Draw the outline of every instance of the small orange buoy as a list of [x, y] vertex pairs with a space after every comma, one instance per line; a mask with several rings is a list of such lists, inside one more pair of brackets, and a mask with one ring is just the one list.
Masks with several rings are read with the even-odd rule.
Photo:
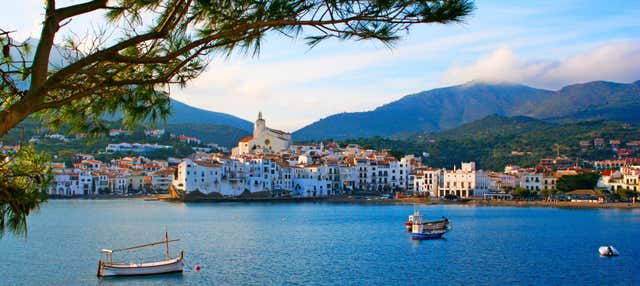
[[201, 270], [201, 266], [199, 265], [197, 265], [193, 268], [197, 271]]

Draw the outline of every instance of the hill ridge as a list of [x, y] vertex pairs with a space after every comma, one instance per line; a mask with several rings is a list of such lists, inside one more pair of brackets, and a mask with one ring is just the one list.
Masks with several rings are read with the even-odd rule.
[[362, 112], [340, 113], [328, 116], [297, 130], [293, 134], [294, 140], [343, 139], [357, 137], [390, 136], [401, 133], [431, 132], [449, 129], [484, 117], [491, 114], [510, 116], [522, 115], [542, 120], [565, 122], [594, 119], [603, 119], [630, 122], [640, 121], [640, 115], [630, 111], [640, 109], [640, 80], [630, 84], [607, 81], [596, 81], [569, 85], [554, 91], [516, 83], [494, 83], [474, 81], [463, 84], [438, 88], [410, 94], [371, 110]]

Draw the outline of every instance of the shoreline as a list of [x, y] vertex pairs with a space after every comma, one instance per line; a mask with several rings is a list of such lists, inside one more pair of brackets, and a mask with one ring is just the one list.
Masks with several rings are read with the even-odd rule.
[[640, 209], [640, 203], [621, 202], [613, 203], [584, 203], [561, 201], [531, 201], [509, 200], [477, 200], [473, 199], [465, 201], [456, 201], [434, 200], [427, 198], [410, 198], [394, 199], [335, 197], [295, 198], [210, 198], [182, 199], [172, 198], [165, 193], [160, 195], [151, 195], [147, 196], [141, 195], [134, 196], [114, 195], [97, 195], [87, 196], [83, 195], [69, 196], [52, 196], [48, 199], [55, 200], [71, 200], [75, 199], [86, 200], [136, 199], [142, 199], [150, 201], [158, 201], [174, 203], [209, 203], [213, 204], [218, 203], [290, 203], [317, 202], [351, 204], [396, 205], [451, 205], [481, 207], [535, 207], [569, 209]]
[[610, 203], [585, 203], [561, 201], [531, 201], [509, 200], [477, 200], [473, 199], [465, 201], [456, 201], [434, 200], [427, 198], [380, 199], [376, 198], [366, 199], [360, 198], [338, 197], [310, 198], [208, 198], [190, 199], [186, 200], [164, 197], [158, 197], [159, 201], [193, 203], [224, 203], [228, 202], [251, 203], [286, 203], [309, 202], [343, 203], [370, 204], [405, 205], [452, 205], [482, 207], [538, 207], [553, 208], [576, 209], [640, 209], [640, 203], [628, 203], [624, 202]]

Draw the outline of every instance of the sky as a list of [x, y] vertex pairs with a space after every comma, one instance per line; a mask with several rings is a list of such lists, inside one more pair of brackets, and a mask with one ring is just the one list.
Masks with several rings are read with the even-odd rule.
[[[227, 58], [214, 58], [204, 73], [185, 88], [172, 87], [171, 96], [190, 105], [209, 110], [227, 113], [252, 121], [256, 119], [258, 112], [262, 111], [269, 127], [292, 131], [335, 113], [366, 111], [399, 99], [406, 95], [435, 88], [461, 84], [469, 81], [506, 82], [520, 83], [539, 88], [558, 89], [566, 85], [596, 80], [606, 80], [626, 83], [640, 80], [640, 0], [589, 1], [585, 0], [541, 1], [514, 1], [475, 0], [477, 10], [463, 23], [446, 25], [434, 24], [414, 26], [392, 49], [374, 41], [326, 41], [311, 49], [305, 45], [304, 39], [291, 39], [275, 34], [269, 35], [264, 42], [259, 56], [253, 57], [240, 54]], [[23, 0], [4, 3], [0, 27], [16, 31], [16, 38], [38, 37], [44, 0]], [[79, 34], [102, 24], [100, 15], [75, 18], [60, 31], [59, 41], [67, 33]], [[58, 0], [59, 6], [83, 1]]]

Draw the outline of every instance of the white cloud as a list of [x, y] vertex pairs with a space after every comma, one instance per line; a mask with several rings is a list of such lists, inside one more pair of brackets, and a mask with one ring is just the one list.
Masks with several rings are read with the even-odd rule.
[[[492, 38], [505, 33], [507, 30], [494, 30], [443, 37], [437, 40], [402, 45], [392, 50], [368, 47], [358, 50], [349, 50], [331, 53], [313, 50], [306, 54], [297, 55], [293, 52], [268, 59], [252, 59], [234, 58], [228, 61], [215, 60], [202, 75], [189, 84], [187, 88], [171, 91], [174, 97], [188, 104], [203, 108], [232, 114], [252, 121], [261, 109], [276, 129], [294, 130], [321, 118], [335, 113], [347, 111], [364, 111], [386, 103], [412, 91], [424, 89], [424, 79], [417, 78], [409, 73], [389, 78], [384, 73], [376, 77], [371, 75], [377, 72], [389, 70], [397, 72], [402, 69], [402, 63], [407, 61], [411, 62], [418, 58], [425, 60], [440, 57], [442, 52]], [[342, 43], [346, 46], [351, 43]]]
[[598, 80], [606, 80], [622, 82], [630, 82], [640, 79], [640, 41], [621, 41], [607, 43], [587, 51], [561, 59], [550, 59], [538, 60], [526, 59], [517, 55], [508, 47], [501, 47], [471, 64], [455, 66], [449, 69], [442, 75], [441, 84], [446, 85], [458, 84], [474, 80], [494, 82], [510, 82], [523, 83], [538, 87], [555, 89], [570, 84]]

